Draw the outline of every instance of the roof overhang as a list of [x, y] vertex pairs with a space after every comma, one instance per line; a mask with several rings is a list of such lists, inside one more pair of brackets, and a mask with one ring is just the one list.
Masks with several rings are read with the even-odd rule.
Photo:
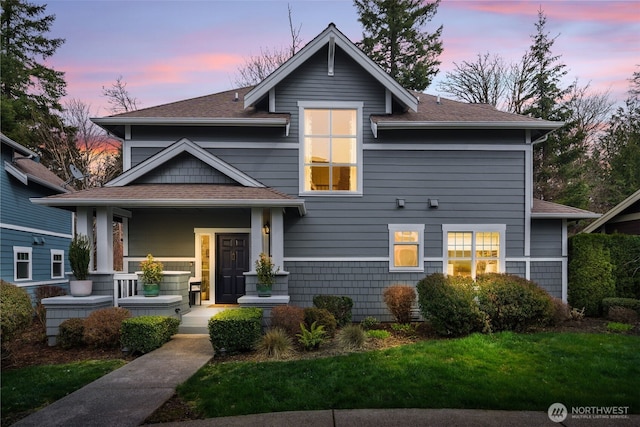
[[565, 122], [559, 122], [543, 121], [539, 122], [533, 121], [437, 121], [412, 121], [390, 120], [376, 120], [371, 117], [371, 128], [373, 133], [376, 138], [379, 130], [411, 130], [434, 129], [474, 129], [531, 130], [536, 133], [532, 136], [532, 140], [536, 140], [542, 136], [563, 126]]
[[272, 127], [283, 127], [289, 124], [289, 119], [284, 118], [205, 118], [145, 117], [105, 117], [103, 118], [91, 118], [91, 121], [100, 126], [127, 125], [143, 125], [166, 126], [213, 126]]
[[631, 195], [603, 215], [596, 221], [592, 223], [583, 230], [582, 233], [590, 233], [596, 230], [600, 227], [604, 225], [636, 202], [640, 200], [640, 189]]
[[[6, 161], [4, 163], [5, 170], [11, 175], [25, 185], [29, 185], [30, 182], [37, 184], [55, 191], [57, 192], [68, 193], [69, 191], [68, 189], [55, 185], [45, 180], [31, 174], [22, 172], [22, 171], [12, 164]], [[28, 159], [27, 157], [22, 159]]]
[[590, 212], [583, 213], [532, 213], [531, 216], [532, 219], [565, 219], [574, 220], [589, 219], [600, 218], [601, 214]]

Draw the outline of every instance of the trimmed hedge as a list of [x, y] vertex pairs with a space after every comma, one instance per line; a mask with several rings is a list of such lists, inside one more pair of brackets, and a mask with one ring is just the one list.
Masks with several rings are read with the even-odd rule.
[[349, 297], [345, 296], [323, 295], [316, 295], [313, 299], [313, 305], [318, 308], [323, 308], [328, 310], [334, 316], [339, 327], [343, 326], [351, 322], [352, 318], [352, 314], [353, 300]]
[[481, 311], [487, 314], [492, 332], [507, 331], [523, 332], [534, 326], [545, 326], [553, 323], [555, 309], [551, 296], [543, 289], [533, 282], [518, 276], [506, 274], [489, 273], [476, 277], [476, 284], [478, 291], [478, 304]]
[[262, 329], [261, 326], [263, 311], [261, 308], [239, 308], [226, 310], [216, 315], [209, 319], [208, 326], [210, 338], [214, 351], [218, 352], [225, 351], [229, 353], [252, 350], [261, 336]]
[[608, 313], [609, 308], [617, 306], [634, 310], [640, 315], [640, 299], [626, 298], [606, 298], [602, 300], [602, 305], [604, 313]]
[[121, 344], [132, 353], [147, 353], [161, 347], [165, 343], [169, 341], [178, 331], [180, 321], [176, 318], [165, 316], [141, 316], [124, 320], [122, 324], [121, 333]]
[[608, 236], [600, 234], [580, 234], [572, 237], [569, 243], [569, 270], [568, 301], [571, 306], [578, 309], [583, 309], [586, 316], [597, 316], [602, 314], [601, 302], [604, 298], [615, 297], [614, 266], [611, 262], [611, 255], [606, 241]]
[[429, 321], [438, 334], [445, 336], [461, 336], [483, 330], [484, 317], [475, 300], [474, 285], [472, 279], [459, 277], [446, 276], [441, 273], [436, 273], [422, 279], [417, 285], [418, 303], [423, 317]]
[[5, 281], [0, 281], [0, 337], [3, 343], [8, 342], [19, 332], [30, 325], [34, 316], [34, 311], [31, 300], [28, 294], [25, 290]]
[[618, 234], [606, 235], [607, 236], [604, 242], [609, 249], [613, 266], [613, 273], [615, 281], [615, 297], [640, 299], [640, 236]]

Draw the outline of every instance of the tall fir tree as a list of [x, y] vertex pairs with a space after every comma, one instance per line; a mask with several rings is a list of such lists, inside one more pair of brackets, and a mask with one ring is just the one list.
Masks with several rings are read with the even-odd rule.
[[552, 54], [552, 50], [556, 37], [551, 37], [546, 29], [547, 19], [542, 9], [539, 9], [536, 25], [536, 34], [532, 35], [532, 44], [529, 52], [532, 59], [527, 74], [533, 76], [533, 81], [529, 88], [529, 92], [523, 95], [522, 99], [527, 107], [523, 110], [523, 114], [546, 120], [565, 122], [565, 126], [550, 135], [544, 140], [537, 143], [534, 147], [533, 157], [534, 161], [534, 196], [541, 199], [583, 208], [587, 207], [589, 190], [584, 179], [584, 160], [586, 156], [585, 135], [574, 124], [570, 105], [563, 100], [572, 87], [561, 88], [561, 80], [567, 74], [566, 65], [560, 61], [560, 56]]
[[425, 32], [424, 27], [435, 16], [440, 0], [433, 2], [424, 2], [420, 0], [353, 0], [359, 15], [359, 20], [363, 26], [363, 39], [358, 45], [366, 54], [405, 88], [421, 91], [428, 87], [439, 70], [440, 61], [437, 59], [443, 50], [441, 41], [442, 25], [433, 33]]
[[59, 100], [66, 95], [66, 85], [63, 72], [57, 71], [44, 65], [45, 60], [53, 55], [60, 46], [64, 43], [64, 39], [46, 37], [55, 19], [55, 15], [45, 15], [46, 5], [35, 5], [23, 0], [2, 0], [0, 55], [0, 83], [1, 127], [3, 133], [15, 140], [32, 148], [36, 148], [36, 129], [41, 122], [50, 122], [50, 116], [63, 110]]

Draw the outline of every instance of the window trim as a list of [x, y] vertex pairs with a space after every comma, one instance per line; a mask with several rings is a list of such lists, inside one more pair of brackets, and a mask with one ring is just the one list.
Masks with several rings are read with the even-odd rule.
[[[51, 258], [51, 278], [53, 279], [57, 279], [64, 278], [65, 276], [65, 266], [64, 259], [65, 251], [60, 249], [52, 249], [50, 250]], [[60, 274], [59, 276], [54, 275], [54, 264], [57, 262], [61, 263]], [[60, 255], [61, 257], [60, 261], [55, 261], [54, 257], [57, 255]]]
[[[28, 281], [32, 280], [33, 268], [33, 248], [29, 247], [15, 246], [13, 247], [14, 259], [13, 265], [14, 269], [14, 281], [19, 282], [24, 281]], [[18, 253], [27, 253], [29, 257], [28, 264], [28, 277], [24, 278], [18, 278], [18, 262], [26, 262], [23, 260], [18, 260]]]
[[475, 269], [476, 253], [476, 248], [475, 243], [476, 233], [481, 232], [495, 232], [499, 233], [499, 237], [500, 253], [498, 259], [498, 268], [500, 273], [505, 273], [506, 247], [506, 224], [442, 224], [443, 259], [443, 263], [442, 267], [444, 275], [448, 275], [448, 264], [449, 260], [448, 253], [448, 232], [463, 232], [472, 233], [472, 240], [473, 244], [472, 248], [471, 269], [472, 267], [471, 276], [475, 281], [476, 273]]
[[[425, 228], [425, 224], [388, 224], [389, 252], [389, 272], [424, 272], [424, 247], [425, 239], [424, 234]], [[394, 249], [396, 244], [394, 233], [400, 231], [417, 232], [420, 237], [418, 240], [418, 267], [396, 266], [395, 265]]]
[[[364, 103], [360, 101], [298, 101], [299, 116], [298, 120], [299, 130], [299, 159], [298, 163], [299, 173], [299, 196], [320, 196], [345, 197], [362, 196], [363, 192], [363, 130], [364, 126], [363, 121], [363, 109]], [[305, 153], [304, 135], [304, 127], [305, 109], [356, 110], [357, 129], [356, 130], [356, 170], [357, 187], [355, 191], [338, 190], [334, 191], [305, 191], [304, 157]]]

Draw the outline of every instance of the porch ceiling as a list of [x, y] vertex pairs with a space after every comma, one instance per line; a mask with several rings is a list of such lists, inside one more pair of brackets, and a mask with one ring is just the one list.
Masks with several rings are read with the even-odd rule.
[[306, 215], [305, 199], [293, 197], [267, 187], [248, 187], [232, 185], [200, 184], [142, 184], [117, 187], [109, 187], [93, 188], [71, 193], [31, 199], [33, 203], [41, 205], [65, 208], [107, 206], [125, 208], [142, 207], [296, 207], [301, 215]]

